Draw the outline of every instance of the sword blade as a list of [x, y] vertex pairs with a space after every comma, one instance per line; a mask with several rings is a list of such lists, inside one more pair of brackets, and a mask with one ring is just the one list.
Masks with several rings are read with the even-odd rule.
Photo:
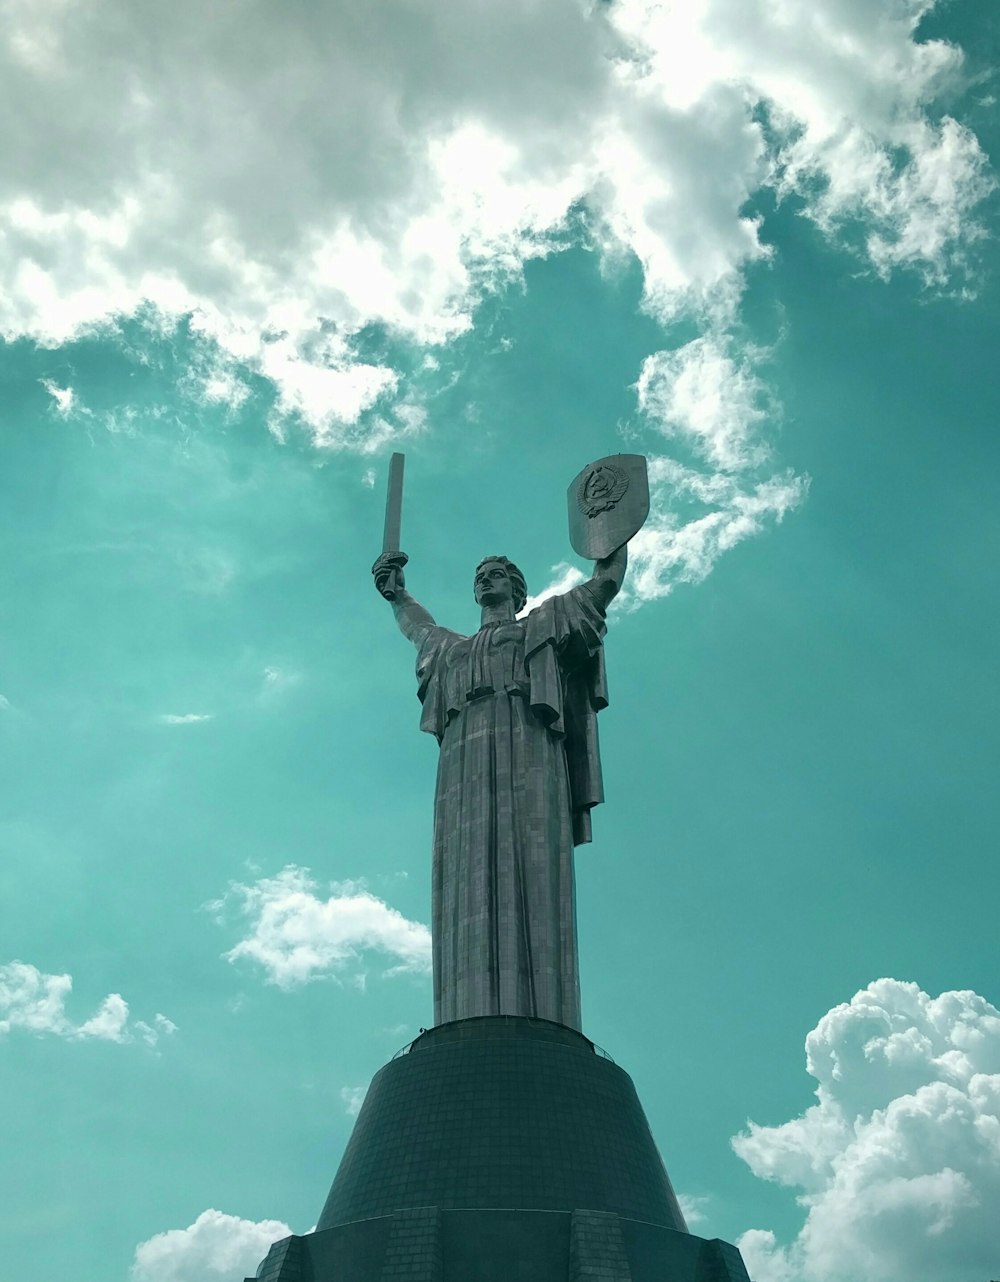
[[383, 552], [400, 551], [400, 544], [404, 458], [403, 453], [393, 453], [390, 460], [383, 543]]

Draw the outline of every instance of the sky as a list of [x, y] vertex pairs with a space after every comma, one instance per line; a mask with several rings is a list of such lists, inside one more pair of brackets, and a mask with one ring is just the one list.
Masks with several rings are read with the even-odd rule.
[[565, 488], [588, 461], [620, 451], [648, 455], [653, 503], [606, 639], [611, 704], [600, 716], [606, 796], [576, 863], [585, 1032], [631, 1074], [693, 1231], [739, 1243], [754, 1282], [983, 1282], [1000, 1276], [1000, 989], [997, 968], [1000, 688], [997, 681], [1000, 268], [997, 177], [1000, 14], [987, 0], [539, 0], [234, 1], [3, 0], [0, 35], [0, 1014], [0, 1282], [240, 1282], [276, 1238], [314, 1226], [371, 1075], [430, 1020], [429, 863], [436, 745], [419, 731], [412, 655], [368, 573], [380, 546], [388, 454], [406, 452], [403, 534], [409, 588], [445, 626], [474, 631], [473, 569], [483, 554], [511, 555], [536, 599], [588, 574], [568, 543]]

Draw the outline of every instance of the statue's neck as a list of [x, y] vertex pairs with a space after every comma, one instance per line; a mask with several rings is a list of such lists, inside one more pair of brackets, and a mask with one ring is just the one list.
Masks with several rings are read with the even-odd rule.
[[484, 604], [482, 608], [481, 619], [481, 628], [502, 623], [513, 621], [515, 617], [515, 610], [512, 602], [509, 601], [494, 605]]

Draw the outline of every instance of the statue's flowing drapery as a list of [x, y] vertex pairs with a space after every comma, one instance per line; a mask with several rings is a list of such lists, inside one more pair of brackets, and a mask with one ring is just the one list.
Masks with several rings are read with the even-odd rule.
[[435, 1023], [482, 1015], [513, 1014], [549, 1019], [579, 1029], [581, 1020], [573, 860], [573, 845], [590, 840], [590, 808], [603, 800], [595, 714], [607, 704], [603, 658], [604, 610], [588, 583], [544, 602], [524, 619], [487, 625], [470, 638], [433, 625], [422, 632], [417, 663], [418, 692], [423, 705], [421, 728], [434, 734], [440, 743], [435, 809], [432, 891]]

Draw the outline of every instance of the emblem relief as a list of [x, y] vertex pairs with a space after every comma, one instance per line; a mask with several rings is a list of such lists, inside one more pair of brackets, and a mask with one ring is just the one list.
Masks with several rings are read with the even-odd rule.
[[577, 494], [579, 507], [588, 518], [593, 518], [601, 513], [613, 510], [624, 496], [629, 487], [629, 478], [622, 469], [608, 462], [602, 462], [589, 469], [581, 480]]

